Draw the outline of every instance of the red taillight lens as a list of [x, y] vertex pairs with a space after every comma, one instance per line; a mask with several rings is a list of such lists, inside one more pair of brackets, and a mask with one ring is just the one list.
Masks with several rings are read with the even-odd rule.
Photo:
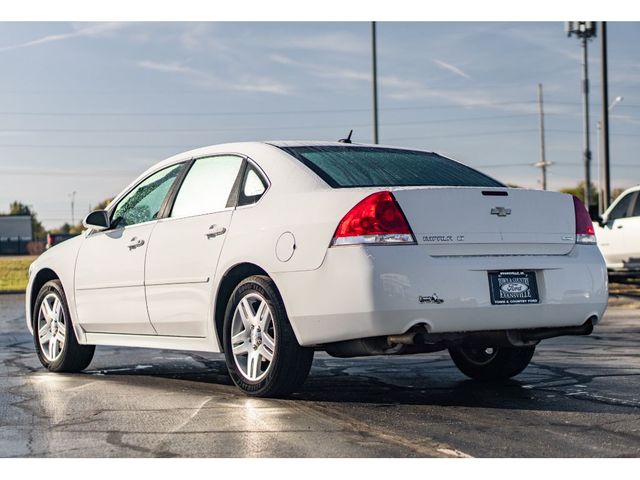
[[353, 207], [340, 222], [336, 230], [332, 243], [334, 245], [358, 244], [367, 243], [415, 243], [415, 239], [404, 215], [391, 192], [383, 191], [368, 196]]
[[583, 202], [575, 196], [573, 196], [576, 230], [576, 243], [583, 244], [595, 244], [596, 242], [595, 231], [589, 214]]

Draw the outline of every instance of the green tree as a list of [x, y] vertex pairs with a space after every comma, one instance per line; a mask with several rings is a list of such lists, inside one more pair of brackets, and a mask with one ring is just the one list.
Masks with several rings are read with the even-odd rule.
[[611, 191], [611, 203], [612, 203], [626, 190], [623, 188], [616, 188]]
[[22, 215], [27, 215], [32, 216], [33, 214], [29, 206], [18, 201], [13, 201], [10, 205], [9, 215], [17, 216]]
[[[51, 230], [51, 233], [77, 234], [79, 234], [85, 229], [81, 220], [78, 224], [72, 225], [66, 222], [61, 226]], [[92, 210], [104, 210], [108, 204], [112, 201], [112, 198], [107, 198], [96, 205]]]
[[[574, 195], [584, 202], [584, 180], [575, 187], [571, 188], [564, 188], [559, 190], [560, 192]], [[592, 183], [591, 188], [591, 205], [598, 205], [598, 193], [594, 185]], [[620, 188], [614, 188], [611, 192], [611, 203], [626, 189]]]
[[66, 234], [70, 233], [70, 231], [72, 227], [71, 226], [68, 222], [65, 222], [62, 226], [50, 230], [51, 233], [60, 234], [58, 233]]
[[104, 210], [113, 199], [114, 198], [108, 198], [98, 203], [93, 209], [94, 210]]
[[[581, 181], [576, 187], [570, 188], [564, 188], [559, 190], [560, 192], [574, 195], [580, 199], [584, 204], [584, 188], [585, 182]], [[598, 205], [598, 193], [596, 190], [595, 185], [591, 184], [591, 205]]]
[[37, 218], [37, 215], [29, 206], [18, 201], [15, 201], [10, 204], [9, 215], [27, 215], [31, 217], [33, 236], [35, 240], [41, 240], [45, 239], [46, 235], [46, 231], [41, 223]]

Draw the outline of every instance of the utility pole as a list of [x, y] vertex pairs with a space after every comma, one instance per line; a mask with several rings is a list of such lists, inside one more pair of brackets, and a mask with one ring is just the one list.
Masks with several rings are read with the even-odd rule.
[[545, 147], [544, 113], [543, 106], [543, 87], [541, 83], [538, 84], [538, 95], [539, 117], [540, 141], [540, 162], [535, 165], [541, 167], [542, 181], [542, 189], [547, 191], [547, 171], [546, 169], [549, 164], [546, 162]]
[[580, 21], [578, 22], [566, 22], [566, 29], [568, 36], [575, 35], [581, 39], [582, 49], [582, 72], [583, 76], [582, 81], [583, 107], [583, 123], [584, 139], [583, 153], [585, 172], [584, 199], [588, 209], [591, 204], [591, 178], [590, 171], [591, 157], [589, 133], [589, 92], [588, 69], [588, 40], [596, 35], [596, 26], [595, 22], [590, 22]]
[[588, 58], [587, 37], [582, 37], [583, 55], [583, 112], [584, 150], [585, 178], [584, 196], [585, 204], [590, 207], [591, 203], [591, 180], [590, 169], [591, 157], [589, 131], [590, 124], [589, 121], [589, 93], [588, 70]]
[[71, 226], [75, 225], [75, 197], [77, 192], [75, 191], [74, 191], [69, 195], [71, 199]]
[[[603, 214], [610, 204], [611, 200], [610, 196], [611, 194], [609, 189], [608, 195], [609, 195], [608, 203], [605, 204], [605, 200], [607, 196], [604, 192], [603, 184], [602, 173], [603, 170], [609, 170], [609, 162], [607, 161], [605, 166], [603, 166], [602, 158], [604, 157], [602, 150], [603, 143], [601, 139], [603, 127], [602, 128], [603, 123], [600, 119], [597, 123], [597, 154], [598, 176], [598, 183], [597, 188], [599, 193], [598, 202], [599, 214]], [[607, 108], [606, 114], [607, 118], [609, 114], [615, 107], [619, 103], [625, 99], [621, 96], [617, 96], [611, 104]]]
[[601, 24], [601, 31], [600, 35], [601, 45], [601, 73], [602, 95], [602, 147], [604, 168], [603, 169], [604, 183], [603, 194], [602, 211], [606, 210], [610, 204], [611, 199], [610, 180], [610, 159], [609, 136], [609, 112], [608, 89], [607, 43], [607, 22], [602, 21]]
[[376, 37], [376, 23], [374, 20], [371, 24], [372, 57], [372, 76], [373, 98], [373, 143], [377, 145], [379, 141], [378, 132], [378, 109], [377, 86], [377, 60]]
[[604, 198], [602, 184], [602, 147], [601, 143], [602, 127], [602, 122], [600, 119], [597, 123], [596, 149], [597, 175], [597, 181], [596, 188], [598, 199], [598, 211], [599, 215], [602, 215], [605, 209], [604, 204]]

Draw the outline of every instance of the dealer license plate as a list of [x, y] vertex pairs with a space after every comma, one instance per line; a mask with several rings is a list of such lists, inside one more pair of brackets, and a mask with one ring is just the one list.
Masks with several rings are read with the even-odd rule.
[[488, 272], [490, 288], [491, 303], [495, 305], [512, 304], [535, 304], [539, 303], [539, 296], [535, 272], [531, 271], [502, 271], [498, 272]]

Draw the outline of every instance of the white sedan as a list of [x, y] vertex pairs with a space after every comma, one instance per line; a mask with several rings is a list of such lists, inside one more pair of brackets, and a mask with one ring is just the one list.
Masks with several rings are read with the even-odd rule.
[[230, 376], [238, 387], [250, 395], [282, 396], [299, 388], [308, 374], [315, 349], [340, 357], [410, 354], [448, 350], [459, 369], [471, 378], [488, 380], [512, 377], [526, 368], [540, 340], [557, 336], [589, 334], [603, 315], [607, 302], [607, 274], [587, 211], [577, 198], [565, 194], [512, 188], [462, 164], [430, 152], [336, 142], [273, 142], [228, 144], [201, 148], [172, 157], [152, 167], [118, 195], [106, 210], [91, 212], [84, 221], [86, 232], [47, 251], [31, 265], [26, 298], [26, 317], [41, 363], [51, 371], [80, 371], [90, 364], [96, 344], [214, 352], [224, 352]]

